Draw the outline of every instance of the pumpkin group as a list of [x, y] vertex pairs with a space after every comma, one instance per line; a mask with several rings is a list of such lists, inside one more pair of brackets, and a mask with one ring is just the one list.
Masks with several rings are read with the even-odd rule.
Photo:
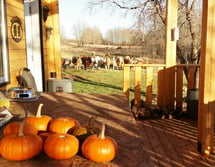
[[9, 160], [17, 160], [15, 161], [22, 160], [26, 160], [31, 158], [39, 154], [42, 150], [43, 146], [43, 142], [40, 136], [39, 136], [35, 134], [28, 133], [24, 134], [23, 132], [24, 124], [25, 126], [25, 121], [23, 121], [19, 128], [19, 132], [18, 134], [14, 133], [15, 134], [9, 134], [5, 136], [1, 139], [0, 150], [2, 157]]
[[98, 162], [108, 162], [112, 160], [116, 157], [118, 150], [118, 146], [115, 140], [112, 138], [108, 136], [105, 136], [105, 126], [103, 123], [102, 128], [102, 129], [99, 135], [95, 134], [90, 136], [83, 142], [82, 147], [82, 154], [87, 158], [93, 161]]
[[59, 117], [55, 119], [45, 115], [41, 115], [41, 109], [44, 104], [40, 104], [38, 108], [36, 116], [31, 116], [27, 117], [27, 111], [25, 111], [25, 117], [23, 121], [15, 122], [10, 123], [5, 126], [3, 130], [3, 137], [0, 143], [0, 153], [5, 159], [18, 161], [21, 160], [26, 160], [32, 158], [37, 155], [43, 150], [46, 155], [51, 158], [59, 160], [72, 158], [74, 156], [79, 152], [85, 157], [93, 161], [98, 162], [108, 162], [114, 159], [118, 151], [118, 147], [116, 141], [112, 138], [108, 136], [105, 136], [105, 125], [100, 126], [95, 124], [95, 117], [90, 118], [87, 125], [81, 125], [78, 120], [71, 117]]

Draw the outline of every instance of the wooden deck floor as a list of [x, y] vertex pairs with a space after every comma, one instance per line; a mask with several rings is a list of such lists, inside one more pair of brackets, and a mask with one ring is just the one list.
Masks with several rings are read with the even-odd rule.
[[12, 102], [11, 111], [16, 115], [24, 115], [23, 107], [29, 110], [31, 114], [35, 114], [37, 108], [40, 102], [44, 104], [42, 112], [55, 118], [63, 116], [70, 116], [75, 118], [81, 122], [79, 123], [86, 123], [89, 117], [93, 115], [97, 116], [99, 122], [105, 122], [107, 126], [107, 134], [115, 139], [119, 146], [119, 151], [117, 157], [112, 162], [106, 163], [97, 163], [90, 161], [79, 155], [67, 160], [54, 160], [49, 158], [43, 153], [32, 159], [25, 161], [18, 162], [10, 161], [0, 157], [0, 167], [39, 167], [50, 167], [54, 166], [59, 167], [199, 167], [208, 167], [215, 166], [215, 156], [212, 155], [208, 157], [203, 156], [197, 152], [197, 121], [172, 119], [142, 120], [135, 120], [123, 95], [110, 95], [92, 94], [42, 93], [42, 96], [36, 102]]

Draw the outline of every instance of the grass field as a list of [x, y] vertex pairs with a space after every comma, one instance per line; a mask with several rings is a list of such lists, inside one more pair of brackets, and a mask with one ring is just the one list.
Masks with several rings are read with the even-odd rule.
[[[103, 69], [99, 70], [75, 70], [71, 68], [70, 68], [63, 71], [64, 76], [71, 78], [73, 78], [73, 92], [76, 93], [89, 93], [110, 94], [123, 94], [123, 71], [121, 70], [109, 70], [107, 71]], [[134, 96], [134, 72], [131, 72], [131, 81], [130, 86], [131, 84], [130, 91], [130, 98], [131, 100]], [[142, 78], [141, 91], [142, 99], [145, 99], [145, 74], [146, 73], [142, 72]], [[153, 85], [153, 89], [155, 93], [157, 89], [156, 81]], [[155, 79], [156, 80], [156, 76]]]

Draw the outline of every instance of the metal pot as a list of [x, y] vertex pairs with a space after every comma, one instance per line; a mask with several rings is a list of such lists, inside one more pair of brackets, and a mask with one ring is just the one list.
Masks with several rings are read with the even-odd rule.
[[32, 98], [36, 96], [36, 94], [34, 90], [30, 88], [25, 88], [15, 87], [11, 87], [13, 88], [9, 88], [6, 93], [7, 97], [12, 99], [16, 98], [21, 99], [25, 99]]

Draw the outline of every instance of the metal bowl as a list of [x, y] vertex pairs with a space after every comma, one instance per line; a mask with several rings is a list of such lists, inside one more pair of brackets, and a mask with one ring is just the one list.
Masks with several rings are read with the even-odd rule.
[[9, 88], [6, 93], [7, 97], [13, 99], [27, 99], [32, 98], [36, 96], [36, 94], [34, 90], [30, 88], [25, 88], [15, 87], [11, 87], [13, 88]]

